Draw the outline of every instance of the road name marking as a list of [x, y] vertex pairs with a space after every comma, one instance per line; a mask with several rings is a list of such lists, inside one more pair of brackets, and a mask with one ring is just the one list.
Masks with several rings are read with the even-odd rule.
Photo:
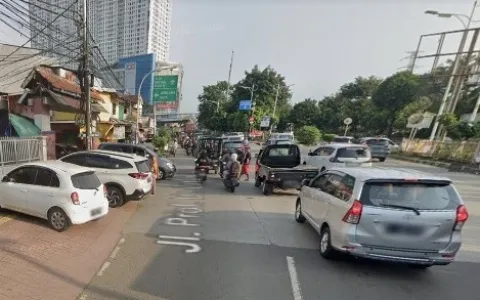
[[103, 276], [104, 273], [111, 264], [110, 262], [106, 261], [102, 266], [100, 270], [97, 274], [97, 276]]
[[294, 300], [303, 300], [303, 298], [301, 292], [301, 288], [299, 283], [298, 276], [295, 264], [294, 258], [289, 256], [286, 257], [288, 269], [289, 272], [292, 289]]
[[[164, 224], [172, 226], [199, 227], [202, 225], [190, 221], [189, 219], [195, 218], [199, 218], [204, 211], [199, 205], [202, 204], [186, 204], [174, 203], [169, 205], [175, 208], [173, 216], [165, 219]], [[186, 247], [185, 253], [192, 254], [200, 252], [203, 249], [196, 243], [201, 241], [201, 232], [193, 232], [191, 236], [173, 236], [162, 234], [158, 236], [157, 244], [179, 246]], [[204, 200], [202, 195], [190, 193], [186, 194], [182, 191], [174, 196], [172, 199], [184, 201], [195, 201]], [[196, 181], [192, 183], [199, 184]]]

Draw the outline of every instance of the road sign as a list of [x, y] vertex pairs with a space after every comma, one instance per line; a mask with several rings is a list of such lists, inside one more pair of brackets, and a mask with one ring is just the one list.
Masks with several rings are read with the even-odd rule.
[[178, 77], [178, 75], [170, 75], [166, 76], [162, 75], [156, 75], [154, 77], [153, 98], [153, 102], [172, 102], [177, 101]]
[[262, 119], [260, 125], [261, 129], [263, 127], [268, 127], [270, 126], [270, 122], [271, 120], [269, 116], [266, 116], [262, 117]]
[[345, 125], [350, 125], [352, 123], [352, 119], [350, 118], [345, 118], [344, 121], [343, 121]]
[[239, 110], [243, 111], [247, 111], [251, 110], [252, 106], [252, 101], [250, 100], [241, 100], [239, 103]]
[[253, 124], [254, 122], [254, 117], [252, 116], [250, 116], [249, 121], [250, 124]]

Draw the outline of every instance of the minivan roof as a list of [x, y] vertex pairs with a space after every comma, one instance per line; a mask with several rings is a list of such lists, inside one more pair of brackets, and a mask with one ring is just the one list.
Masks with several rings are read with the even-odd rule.
[[366, 168], [353, 168], [336, 167], [329, 169], [342, 172], [351, 175], [356, 178], [362, 181], [373, 179], [387, 179], [400, 180], [404, 179], [421, 180], [446, 181], [451, 182], [450, 178], [437, 176], [432, 174], [411, 169], [403, 168], [370, 167]]

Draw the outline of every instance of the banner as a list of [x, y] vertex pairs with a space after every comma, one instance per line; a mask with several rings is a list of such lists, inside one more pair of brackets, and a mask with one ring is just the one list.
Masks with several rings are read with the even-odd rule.
[[178, 75], [154, 75], [153, 98], [153, 103], [164, 103], [175, 102], [177, 101], [178, 79]]

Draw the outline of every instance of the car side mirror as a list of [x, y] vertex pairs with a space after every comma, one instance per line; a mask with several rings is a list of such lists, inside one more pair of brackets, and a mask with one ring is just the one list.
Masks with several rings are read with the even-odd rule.
[[301, 184], [303, 186], [308, 186], [310, 184], [310, 180], [308, 179], [304, 179]]
[[6, 174], [2, 179], [2, 182], [9, 182], [9, 178]]

